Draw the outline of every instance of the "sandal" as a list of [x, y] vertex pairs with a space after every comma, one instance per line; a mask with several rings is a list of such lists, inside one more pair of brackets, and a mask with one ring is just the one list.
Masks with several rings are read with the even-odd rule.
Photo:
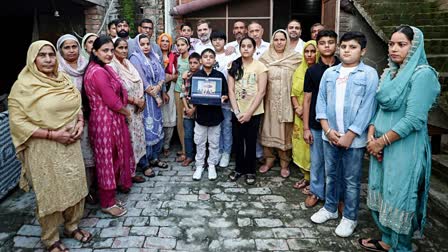
[[70, 232], [66, 230], [64, 230], [64, 235], [67, 237], [72, 238], [82, 243], [88, 243], [92, 240], [93, 236], [92, 234], [84, 230], [82, 230], [79, 228], [76, 229]]
[[86, 203], [90, 205], [96, 205], [98, 202], [97, 196], [96, 198], [93, 193], [89, 192], [87, 196], [86, 197]]
[[[369, 251], [380, 252], [385, 252], [389, 251], [389, 249], [385, 249], [380, 243], [380, 240], [378, 240], [367, 238], [361, 238], [357, 240], [359, 241], [358, 242], [359, 246], [365, 250]], [[375, 246], [376, 247], [372, 247], [366, 246], [363, 244], [363, 240], [367, 240], [365, 239], [370, 239], [366, 242], [369, 244], [371, 244]]]
[[155, 160], [150, 161], [150, 165], [154, 167], [154, 166], [157, 167], [161, 168], [162, 169], [167, 169], [169, 167], [168, 163], [165, 162], [157, 159]]
[[53, 250], [57, 249], [57, 252], [63, 252], [68, 251], [70, 250], [66, 247], [65, 246], [61, 241], [62, 240], [58, 240], [49, 247], [46, 249], [50, 252], [54, 252]]
[[132, 182], [135, 183], [144, 183], [146, 180], [141, 176], [137, 176], [137, 175], [133, 177], [132, 178]]
[[191, 158], [187, 158], [182, 162], [181, 166], [185, 167], [190, 165], [193, 161], [193, 159]]
[[293, 185], [294, 190], [295, 189], [298, 189], [299, 190], [304, 188], [309, 185], [309, 181], [305, 180], [306, 179], [302, 179], [300, 180]]
[[302, 188], [301, 192], [303, 193], [301, 194], [308, 195], [310, 194], [310, 185], [305, 186], [307, 187]]
[[117, 185], [117, 191], [124, 194], [128, 194], [131, 190], [130, 188], [127, 188], [123, 186], [119, 185], [118, 187]]
[[284, 178], [288, 178], [290, 175], [290, 171], [289, 167], [285, 167], [287, 168], [281, 168], [280, 172], [280, 176]]
[[164, 157], [167, 158], [170, 154], [170, 153], [169, 149], [164, 149], [163, 152]]
[[268, 172], [272, 167], [271, 165], [271, 167], [266, 164], [262, 165], [259, 169], [259, 172], [263, 174]]
[[228, 176], [228, 177], [231, 182], [235, 182], [236, 181], [242, 176], [243, 176], [243, 174], [235, 171], [231, 172]]
[[186, 156], [185, 154], [182, 154], [176, 158], [176, 162], [181, 162], [185, 161], [187, 157]]
[[150, 168], [148, 167], [144, 170], [143, 175], [150, 178], [152, 177], [155, 177], [156, 176], [155, 172]]
[[112, 206], [107, 208], [102, 208], [101, 211], [112, 216], [113, 217], [120, 217], [126, 214], [128, 210], [122, 207], [117, 204], [116, 204]]
[[254, 174], [247, 174], [246, 177], [245, 181], [247, 185], [251, 185], [255, 184], [256, 180], [256, 175]]

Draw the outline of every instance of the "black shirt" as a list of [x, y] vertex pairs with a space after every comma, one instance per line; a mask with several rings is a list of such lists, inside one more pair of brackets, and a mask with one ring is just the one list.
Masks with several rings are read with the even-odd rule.
[[[209, 105], [196, 105], [196, 115], [195, 119], [198, 124], [205, 126], [217, 126], [222, 122], [224, 118], [222, 112], [221, 106]], [[192, 76], [201, 77], [222, 78], [222, 96], [228, 96], [228, 85], [225, 76], [219, 71], [213, 69], [209, 75], [204, 71], [206, 70], [201, 69]], [[190, 90], [190, 98], [191, 96], [191, 88]]]
[[[321, 130], [322, 128], [320, 124], [316, 119], [316, 106], [319, 89], [321, 79], [324, 73], [330, 66], [323, 63], [320, 58], [318, 63], [313, 65], [307, 69], [304, 80], [304, 92], [308, 93], [312, 93], [310, 106], [309, 119], [309, 127], [316, 130]], [[335, 61], [333, 65], [337, 65], [340, 63], [339, 59], [335, 56]]]

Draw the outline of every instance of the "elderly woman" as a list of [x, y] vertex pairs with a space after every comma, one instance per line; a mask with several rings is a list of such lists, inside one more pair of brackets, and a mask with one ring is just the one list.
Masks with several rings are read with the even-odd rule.
[[292, 84], [291, 99], [294, 111], [294, 123], [292, 137], [292, 142], [293, 146], [292, 151], [292, 157], [293, 161], [299, 168], [303, 174], [304, 178], [295, 183], [293, 187], [300, 190], [307, 195], [309, 194], [310, 168], [311, 164], [310, 147], [305, 141], [303, 137], [305, 131], [310, 129], [304, 129], [302, 117], [303, 116], [304, 86], [305, 74], [308, 68], [318, 62], [319, 56], [316, 41], [310, 40], [304, 44], [304, 48], [302, 58], [302, 62], [293, 74]]
[[[82, 91], [82, 81], [83, 75], [88, 63], [88, 59], [80, 56], [80, 45], [77, 39], [73, 35], [67, 34], [59, 38], [56, 45], [57, 51], [57, 56], [59, 63], [59, 70], [70, 76], [72, 81], [78, 90]], [[88, 131], [84, 129], [81, 139], [82, 152], [87, 175], [88, 187], [91, 189], [95, 164], [92, 150], [88, 136]], [[88, 203], [97, 204], [95, 194], [91, 192], [86, 199]], [[86, 119], [83, 127], [88, 128], [88, 122]]]
[[[177, 68], [177, 55], [171, 51], [173, 43], [171, 36], [166, 33], [162, 33], [158, 38], [157, 43], [160, 47], [162, 52], [163, 57], [163, 61], [165, 69], [165, 81], [166, 91], [164, 94], [165, 99], [165, 104], [161, 107], [162, 111], [163, 119], [164, 138], [163, 151], [165, 158], [169, 155], [170, 144], [176, 124], [176, 101], [174, 97], [174, 93], [175, 83], [178, 77]], [[180, 118], [181, 122], [182, 124], [182, 118]]]
[[93, 43], [98, 37], [98, 35], [94, 33], [88, 33], [82, 38], [81, 45], [82, 47], [81, 54], [85, 59], [89, 60], [91, 53], [93, 45]]
[[37, 208], [37, 218], [42, 228], [41, 237], [43, 243], [49, 251], [65, 251], [66, 247], [60, 241], [58, 229], [59, 225], [64, 223], [64, 233], [82, 242], [89, 242], [93, 236], [89, 233], [79, 229], [78, 225], [84, 210], [84, 199], [87, 194], [87, 186], [80, 141], [83, 129], [83, 116], [81, 108], [81, 96], [66, 74], [58, 71], [58, 62], [54, 46], [49, 41], [35, 41], [28, 49], [26, 65], [19, 75], [12, 88], [9, 98], [10, 126], [13, 142], [16, 148], [18, 157], [22, 163], [22, 174], [20, 184], [21, 188], [27, 190], [32, 186], [36, 196]]
[[[127, 108], [130, 112], [130, 117], [128, 121], [128, 125], [135, 161], [135, 165], [131, 169], [132, 181], [135, 183], [141, 183], [146, 182], [144, 178], [136, 175], [136, 166], [140, 159], [145, 156], [145, 139], [143, 121], [143, 111], [145, 104], [143, 89], [143, 83], [136, 69], [127, 58], [128, 56], [128, 42], [122, 38], [116, 38], [114, 45], [114, 56], [110, 65], [121, 78], [123, 87], [125, 88], [128, 94]], [[154, 174], [151, 170], [146, 172], [144, 176], [154, 176]]]
[[98, 189], [102, 211], [115, 217], [123, 216], [127, 211], [120, 201], [116, 200], [116, 188], [125, 193], [129, 192], [132, 185], [131, 176], [131, 169], [135, 166], [129, 130], [125, 120], [131, 116], [129, 111], [126, 107], [128, 100], [128, 96], [126, 90], [122, 85], [120, 77], [116, 73], [108, 64], [112, 62], [114, 47], [111, 38], [107, 36], [103, 35], [96, 39], [93, 45], [91, 59], [84, 76], [84, 91], [90, 107], [89, 114], [89, 135], [95, 155]]
[[371, 155], [370, 164], [367, 204], [372, 211], [372, 215], [382, 234], [381, 240], [367, 239], [359, 239], [358, 242], [363, 249], [371, 251], [412, 251], [411, 238], [416, 230], [422, 232], [426, 221], [426, 211], [431, 170], [431, 155], [427, 127], [428, 112], [438, 96], [440, 89], [436, 71], [428, 64], [424, 49], [424, 39], [423, 34], [418, 28], [407, 26], [400, 26], [393, 32], [388, 44], [389, 56], [389, 66], [382, 75], [376, 97], [379, 106], [369, 128], [368, 135], [369, 139], [367, 149]]
[[161, 93], [165, 78], [165, 73], [155, 53], [151, 49], [149, 36], [143, 34], [139, 34], [133, 39], [135, 50], [130, 57], [130, 61], [134, 65], [143, 81], [146, 104], [144, 111], [144, 122], [146, 145], [146, 156], [140, 160], [140, 164], [147, 169], [151, 166], [156, 166], [160, 168], [168, 168], [168, 164], [166, 162], [159, 160], [159, 155], [162, 149], [164, 133], [163, 132], [163, 122], [161, 108], [162, 104]]
[[294, 52], [289, 45], [290, 41], [286, 31], [281, 29], [274, 32], [271, 41], [270, 46], [268, 51], [261, 56], [260, 61], [268, 67], [268, 82], [265, 99], [265, 112], [262, 124], [262, 129], [260, 142], [263, 147], [264, 156], [266, 160], [264, 165], [259, 168], [260, 173], [266, 173], [273, 167], [275, 159], [274, 150], [278, 151], [281, 169], [280, 175], [286, 178], [290, 175], [289, 164], [291, 160], [293, 122], [293, 108], [291, 102], [291, 98], [292, 76], [301, 61], [299, 53]]

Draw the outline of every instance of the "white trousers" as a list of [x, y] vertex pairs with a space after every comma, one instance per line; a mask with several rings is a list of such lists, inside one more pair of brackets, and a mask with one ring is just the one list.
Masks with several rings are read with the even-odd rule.
[[194, 136], [194, 141], [196, 145], [196, 149], [195, 164], [197, 167], [201, 167], [205, 164], [206, 148], [206, 144], [208, 140], [208, 144], [209, 155], [207, 161], [208, 165], [217, 165], [219, 161], [219, 147], [220, 133], [221, 129], [220, 125], [209, 127], [211, 126], [204, 126], [199, 124], [195, 121]]

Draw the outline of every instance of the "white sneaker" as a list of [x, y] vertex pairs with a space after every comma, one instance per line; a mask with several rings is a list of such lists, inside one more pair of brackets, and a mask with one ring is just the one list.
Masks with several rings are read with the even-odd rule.
[[230, 159], [230, 154], [226, 153], [223, 153], [220, 160], [219, 166], [224, 168], [227, 167], [228, 167]]
[[330, 212], [323, 207], [317, 212], [315, 213], [311, 216], [311, 221], [315, 223], [320, 224], [325, 222], [331, 219], [337, 219], [338, 217], [338, 213], [337, 211], [333, 213]]
[[211, 180], [215, 180], [217, 178], [217, 174], [216, 169], [214, 165], [209, 165], [208, 168], [208, 179]]
[[194, 179], [192, 180], [197, 180], [195, 181], [201, 180], [202, 174], [204, 170], [203, 166], [196, 166], [196, 169], [194, 173], [192, 178]]
[[335, 231], [336, 235], [340, 236], [341, 237], [347, 237], [351, 236], [355, 229], [357, 225], [357, 221], [354, 221], [343, 217], [340, 223], [337, 227]]

